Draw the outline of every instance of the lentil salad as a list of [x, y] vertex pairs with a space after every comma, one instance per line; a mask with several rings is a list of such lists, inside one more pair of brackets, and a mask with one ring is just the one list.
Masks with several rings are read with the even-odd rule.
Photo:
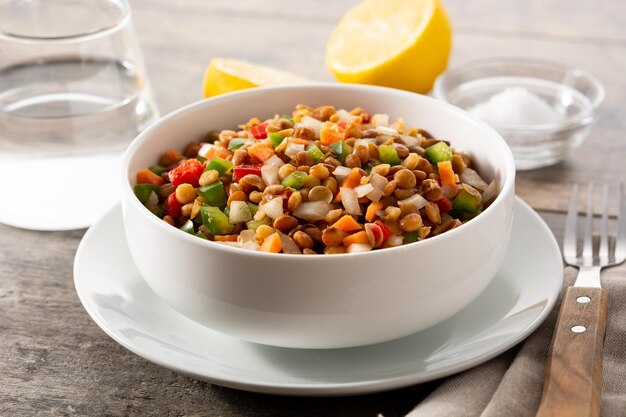
[[487, 184], [473, 167], [471, 157], [424, 130], [407, 126], [401, 117], [390, 124], [389, 115], [369, 113], [360, 107], [349, 111], [327, 105], [314, 108], [299, 104], [290, 115], [278, 115], [263, 121], [254, 117], [234, 130], [211, 131], [201, 143], [191, 142], [182, 151], [166, 150], [155, 165], [137, 172], [134, 190], [137, 197], [146, 208], [169, 224], [198, 237], [242, 248], [276, 253], [329, 254], [361, 252], [416, 242], [451, 230], [479, 215], [496, 196], [497, 186], [494, 180]]

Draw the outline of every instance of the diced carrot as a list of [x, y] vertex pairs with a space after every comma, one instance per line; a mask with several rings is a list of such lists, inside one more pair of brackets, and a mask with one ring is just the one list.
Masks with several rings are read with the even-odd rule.
[[282, 243], [280, 237], [277, 233], [273, 233], [265, 238], [261, 246], [260, 251], [275, 253], [281, 252], [282, 247]]
[[239, 235], [234, 234], [232, 235], [215, 235], [214, 237], [215, 241], [230, 242], [237, 242], [238, 236]]
[[351, 244], [355, 244], [360, 243], [369, 244], [369, 239], [366, 231], [361, 231], [356, 233], [355, 233], [345, 237], [343, 240], [343, 245], [348, 248]]
[[211, 144], [203, 144], [199, 151], [198, 150], [198, 155], [203, 157], [207, 159], [207, 160], [211, 160], [217, 157], [224, 158], [222, 159], [227, 159], [231, 154], [227, 149]]
[[256, 143], [247, 149], [249, 155], [254, 158], [261, 162], [265, 162], [268, 159], [274, 154], [274, 150], [270, 147], [263, 143]]
[[325, 122], [320, 131], [320, 140], [322, 144], [327, 145], [340, 141], [345, 139], [345, 134], [340, 128], [337, 124], [329, 122]]
[[342, 202], [341, 192], [339, 191], [338, 191], [336, 196], [335, 197], [334, 202]]
[[343, 231], [344, 233], [348, 233], [357, 231], [362, 229], [362, 225], [357, 222], [352, 216], [348, 215], [344, 215], [331, 226], [337, 227]]
[[136, 179], [138, 184], [149, 184], [157, 186], [163, 185], [165, 181], [162, 177], [147, 169], [139, 170], [136, 175]]
[[437, 166], [441, 182], [442, 185], [446, 185], [452, 187], [456, 187], [455, 175], [450, 161], [441, 161], [443, 162], [438, 162]]
[[354, 188], [362, 184], [360, 183], [362, 176], [362, 175], [359, 168], [352, 168], [352, 169], [349, 174], [345, 177], [341, 186], [341, 187]]
[[376, 214], [378, 211], [383, 209], [383, 205], [380, 201], [378, 202], [372, 202], [368, 207], [365, 216], [366, 221], [371, 222], [376, 218]]
[[289, 142], [295, 144], [309, 145], [312, 141], [310, 140], [299, 138], [297, 138], [293, 137], [289, 139]]

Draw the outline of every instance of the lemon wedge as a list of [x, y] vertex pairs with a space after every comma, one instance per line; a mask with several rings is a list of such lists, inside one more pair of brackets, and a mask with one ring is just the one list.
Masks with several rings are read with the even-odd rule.
[[305, 83], [310, 82], [307, 78], [297, 76], [287, 72], [241, 60], [233, 59], [214, 58], [210, 62], [206, 70], [203, 83], [203, 88], [204, 98], [209, 97], [238, 90], [262, 86]]
[[426, 94], [431, 89], [435, 79], [446, 67], [451, 47], [452, 33], [450, 23], [444, 8], [439, 0], [364, 0], [345, 14], [336, 27], [328, 43], [326, 57], [327, 66], [340, 82], [372, 84], [392, 87]]

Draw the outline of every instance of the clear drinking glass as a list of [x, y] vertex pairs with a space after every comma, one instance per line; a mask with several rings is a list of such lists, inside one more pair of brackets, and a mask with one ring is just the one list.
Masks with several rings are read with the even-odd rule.
[[0, 190], [0, 222], [20, 227], [44, 230], [73, 229], [87, 226], [101, 214], [102, 210], [116, 201], [118, 185], [116, 168], [119, 154], [136, 135], [155, 119], [158, 115], [132, 25], [130, 8], [125, 0], [0, 0]]

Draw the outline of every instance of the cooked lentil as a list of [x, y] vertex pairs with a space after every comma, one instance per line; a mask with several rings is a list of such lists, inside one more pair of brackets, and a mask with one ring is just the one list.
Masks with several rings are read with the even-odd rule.
[[210, 131], [203, 143], [191, 142], [181, 152], [171, 149], [164, 151], [157, 165], [137, 173], [136, 195], [147, 208], [169, 224], [201, 238], [247, 249], [277, 251], [276, 244], [285, 245], [285, 253], [334, 254], [390, 247], [421, 240], [449, 231], [472, 219], [490, 204], [481, 196], [495, 196], [496, 182], [488, 184], [475, 174], [470, 156], [450, 147], [450, 142], [439, 139], [422, 129], [406, 127], [402, 118], [390, 124], [388, 114], [371, 115], [362, 108], [355, 108], [350, 112], [327, 105], [314, 108], [299, 104], [290, 116], [278, 116], [262, 121], [254, 117], [234, 130]]

